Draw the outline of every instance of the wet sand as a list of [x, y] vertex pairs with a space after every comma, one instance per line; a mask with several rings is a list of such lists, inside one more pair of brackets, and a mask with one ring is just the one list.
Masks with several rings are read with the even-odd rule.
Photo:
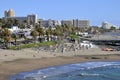
[[61, 65], [68, 64], [81, 62], [92, 61], [109, 61], [116, 60], [120, 60], [120, 54], [107, 54], [105, 55], [78, 55], [70, 56], [66, 56], [52, 57], [53, 58], [49, 57], [45, 57], [38, 59], [18, 59], [11, 61], [1, 61], [0, 64], [0, 80], [9, 80], [9, 77], [12, 75], [14, 75], [20, 72], [28, 71], [42, 68], [48, 68], [46, 67]]

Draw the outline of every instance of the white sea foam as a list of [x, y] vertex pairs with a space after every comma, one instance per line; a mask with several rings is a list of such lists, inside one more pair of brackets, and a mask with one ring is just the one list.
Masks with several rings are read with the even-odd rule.
[[[35, 71], [32, 72], [31, 70], [31, 72], [21, 73], [21, 75], [24, 75], [24, 79], [28, 78], [32, 78], [36, 80], [40, 80], [44, 78], [46, 78], [52, 76], [59, 75], [65, 73], [67, 73], [78, 70], [91, 69], [101, 67], [109, 66], [114, 65], [120, 65], [120, 62], [86, 62], [84, 63], [72, 64], [63, 66], [59, 66], [53, 67], [48, 68]], [[93, 74], [85, 73], [81, 73], [81, 76], [98, 76], [102, 74]], [[117, 67], [120, 68], [119, 66]]]
[[103, 74], [95, 74], [85, 73], [81, 73], [80, 76], [101, 76]]

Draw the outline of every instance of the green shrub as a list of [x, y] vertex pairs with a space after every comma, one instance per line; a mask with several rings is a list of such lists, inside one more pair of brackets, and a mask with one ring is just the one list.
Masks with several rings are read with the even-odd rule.
[[54, 45], [56, 43], [52, 41], [50, 41], [48, 42], [37, 43], [27, 44], [21, 44], [23, 45], [9, 47], [8, 49], [14, 50], [18, 50], [26, 48], [32, 48], [41, 46], [45, 46]]

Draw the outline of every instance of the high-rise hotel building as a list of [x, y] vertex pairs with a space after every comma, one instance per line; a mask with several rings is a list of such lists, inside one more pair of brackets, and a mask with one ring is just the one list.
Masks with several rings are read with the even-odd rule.
[[82, 28], [89, 28], [90, 26], [90, 21], [88, 20], [82, 20], [74, 19], [72, 20], [62, 20], [61, 23], [62, 25], [67, 24], [65, 25], [72, 26]]
[[62, 20], [61, 23], [62, 25], [73, 26], [73, 21], [71, 20]]
[[27, 20], [28, 24], [34, 24], [38, 22], [37, 19], [37, 14], [30, 14], [32, 15], [27, 15]]
[[73, 22], [73, 26], [76, 27], [85, 28], [89, 28], [90, 26], [90, 21], [88, 20], [82, 20], [74, 19]]

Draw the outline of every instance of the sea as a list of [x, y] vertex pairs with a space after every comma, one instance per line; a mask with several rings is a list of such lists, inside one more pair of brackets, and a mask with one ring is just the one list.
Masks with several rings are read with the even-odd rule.
[[53, 66], [46, 68], [35, 70], [27, 72], [22, 72], [17, 74], [10, 77], [10, 80], [120, 80], [120, 61], [98, 61], [96, 62], [87, 62], [72, 64], [65, 65], [59, 66]]

